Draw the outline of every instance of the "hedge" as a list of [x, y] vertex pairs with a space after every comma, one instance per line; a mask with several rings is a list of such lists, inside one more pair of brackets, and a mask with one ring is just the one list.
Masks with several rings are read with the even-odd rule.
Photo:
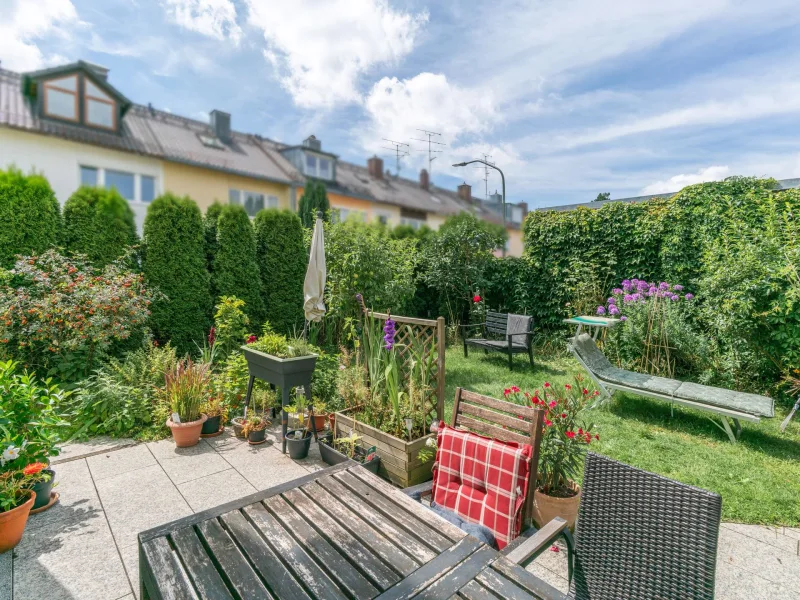
[[246, 210], [240, 205], [225, 205], [219, 212], [217, 223], [217, 249], [213, 261], [212, 286], [217, 297], [226, 296], [235, 296], [245, 302], [244, 310], [256, 330], [265, 316], [261, 290], [260, 270], [256, 260], [256, 245], [254, 229]]
[[315, 225], [317, 211], [322, 211], [324, 220], [329, 218], [330, 206], [324, 183], [312, 179], [306, 182], [303, 195], [300, 199], [298, 209], [298, 214], [304, 227], [311, 228]]
[[219, 295], [214, 287], [215, 283], [213, 274], [214, 264], [214, 259], [218, 251], [217, 230], [219, 216], [222, 209], [223, 205], [216, 200], [207, 210], [204, 220], [204, 226], [207, 268], [211, 276], [211, 285], [210, 289], [212, 298], [217, 298]]
[[303, 302], [303, 286], [308, 257], [303, 238], [303, 229], [299, 216], [287, 210], [265, 209], [257, 214], [255, 220], [256, 246], [256, 257], [261, 273], [261, 287], [263, 291], [266, 318], [276, 331], [286, 334], [291, 334], [302, 329], [304, 321]]
[[27, 176], [13, 167], [6, 171], [0, 171], [0, 267], [10, 268], [14, 263], [16, 254], [28, 255], [41, 253], [56, 243], [59, 237], [61, 225], [60, 207], [55, 195], [47, 180], [43, 176], [32, 174]]
[[72, 252], [86, 255], [90, 262], [100, 268], [114, 261], [124, 254], [126, 248], [137, 241], [135, 219], [134, 214], [127, 202], [115, 189], [108, 190], [97, 187], [82, 187], [73, 193], [64, 205], [63, 220], [64, 224], [62, 240], [65, 248]]
[[149, 285], [158, 289], [165, 297], [154, 301], [152, 308], [151, 324], [156, 338], [163, 342], [171, 341], [180, 354], [196, 350], [196, 344], [201, 344], [210, 326], [212, 303], [209, 288], [209, 275], [207, 271], [202, 214], [196, 204], [188, 197], [181, 198], [168, 193], [154, 200], [149, 207], [144, 224], [144, 273]]

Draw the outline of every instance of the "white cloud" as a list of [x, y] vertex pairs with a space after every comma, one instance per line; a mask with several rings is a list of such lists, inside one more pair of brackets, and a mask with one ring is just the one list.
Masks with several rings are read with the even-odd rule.
[[162, 3], [170, 19], [178, 25], [192, 31], [220, 40], [230, 40], [237, 45], [243, 33], [236, 21], [237, 14], [235, 6], [231, 0], [163, 0]]
[[712, 181], [719, 181], [730, 175], [730, 170], [728, 166], [711, 166], [700, 170], [695, 173], [675, 175], [666, 180], [657, 181], [645, 187], [641, 191], [641, 195], [656, 194], [676, 192], [689, 185]]
[[297, 0], [290, 2], [275, 0], [246, 0], [249, 10], [249, 23], [262, 31], [268, 46], [264, 53], [266, 59], [278, 68], [282, 85], [292, 96], [297, 105], [306, 108], [328, 108], [340, 104], [361, 102], [358, 86], [359, 78], [377, 66], [395, 63], [412, 51], [417, 34], [428, 18], [427, 12], [414, 14], [397, 10], [390, 6], [387, 0]]
[[3, 67], [19, 71], [35, 70], [48, 65], [64, 61], [64, 57], [57, 55], [45, 55], [36, 43], [46, 36], [68, 36], [68, 28], [79, 23], [77, 11], [70, 0], [42, 0], [38, 2], [27, 0], [11, 0], [10, 7], [6, 6], [0, 19], [0, 59]]

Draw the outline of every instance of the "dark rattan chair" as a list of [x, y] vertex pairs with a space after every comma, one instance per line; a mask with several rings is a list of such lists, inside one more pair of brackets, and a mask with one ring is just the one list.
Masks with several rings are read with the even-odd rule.
[[[589, 452], [585, 465], [583, 490], [574, 543], [574, 554], [570, 552], [572, 578], [568, 598], [583, 600], [616, 600], [622, 598], [645, 600], [670, 599], [713, 599], [717, 548], [721, 511], [721, 498], [717, 494], [668, 479]], [[548, 548], [558, 527], [566, 527], [563, 523], [550, 527], [546, 526], [532, 537], [510, 544], [504, 551], [510, 560], [524, 564]]]

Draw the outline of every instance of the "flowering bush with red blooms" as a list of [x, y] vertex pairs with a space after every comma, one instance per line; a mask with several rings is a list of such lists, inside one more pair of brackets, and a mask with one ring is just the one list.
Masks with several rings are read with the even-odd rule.
[[99, 271], [80, 258], [67, 258], [51, 249], [41, 255], [20, 258], [12, 270], [4, 273], [0, 286], [0, 355], [12, 356], [28, 367], [63, 381], [75, 380], [90, 374], [99, 360], [108, 353], [113, 344], [126, 340], [143, 329], [150, 313], [149, 307], [155, 295], [145, 287], [142, 275], [125, 270], [121, 263], [114, 263]]
[[[3, 469], [0, 473], [0, 513], [13, 509], [22, 504], [30, 498], [30, 491], [33, 485], [41, 481], [49, 481], [50, 475], [43, 472], [47, 467], [46, 463], [37, 462], [22, 466], [26, 457], [24, 448], [20, 449], [13, 446], [7, 446], [2, 454]], [[4, 446], [0, 444], [0, 450]]]
[[503, 391], [508, 400], [545, 410], [544, 429], [539, 460], [539, 491], [552, 496], [566, 497], [574, 495], [572, 483], [581, 472], [587, 448], [593, 441], [599, 440], [599, 434], [593, 433], [594, 425], [579, 421], [584, 409], [588, 407], [599, 392], [587, 386], [582, 375], [575, 375], [574, 384], [566, 384], [562, 387], [545, 383], [542, 390], [523, 393], [516, 385]]

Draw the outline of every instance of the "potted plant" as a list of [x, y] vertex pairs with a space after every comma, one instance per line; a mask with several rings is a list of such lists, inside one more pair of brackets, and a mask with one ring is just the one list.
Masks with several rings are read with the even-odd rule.
[[247, 438], [249, 444], [254, 445], [258, 445], [262, 444], [266, 441], [265, 437], [266, 429], [270, 423], [267, 419], [257, 415], [250, 415], [244, 423], [243, 430], [242, 429], [243, 436]]
[[256, 340], [241, 347], [247, 362], [250, 375], [281, 387], [288, 381], [290, 386], [295, 385], [301, 385], [303, 380], [310, 379], [315, 367], [318, 354], [313, 351], [313, 347], [302, 339], [288, 339], [284, 336], [269, 330], [265, 330], [261, 337]]
[[22, 468], [7, 468], [9, 464], [18, 462], [20, 448], [12, 445], [6, 445], [0, 463], [5, 470], [0, 474], [0, 554], [12, 549], [20, 542], [31, 510], [37, 496], [31, 489], [37, 482], [48, 477], [44, 472], [46, 465], [41, 462], [32, 463]]
[[58, 498], [58, 494], [53, 494], [52, 490], [54, 486], [55, 471], [50, 468], [43, 468], [42, 473], [43, 477], [34, 483], [31, 489], [35, 495], [35, 501], [31, 511], [34, 512], [41, 512], [51, 507]]
[[328, 411], [325, 403], [319, 398], [316, 397], [312, 399], [311, 407], [313, 407], [313, 418], [310, 418], [312, 431], [319, 433], [323, 432], [325, 428], [325, 424], [328, 420]]
[[599, 435], [593, 432], [594, 425], [578, 422], [582, 412], [599, 393], [588, 388], [582, 376], [576, 375], [574, 383], [556, 387], [545, 381], [542, 391], [537, 390], [532, 394], [525, 392], [524, 397], [517, 386], [505, 390], [505, 396], [545, 410], [545, 416], [538, 470], [538, 485], [534, 492], [534, 520], [540, 528], [556, 517], [560, 517], [566, 520], [570, 527], [574, 526], [580, 501], [581, 490], [575, 479], [581, 472], [588, 445], [594, 440], [599, 440]]
[[206, 420], [203, 424], [201, 431], [201, 435], [206, 436], [212, 436], [219, 435], [222, 431], [227, 420], [227, 408], [224, 403], [223, 399], [221, 395], [216, 395], [208, 400], [201, 408], [201, 412], [207, 416]]
[[302, 459], [306, 458], [310, 449], [310, 445], [312, 436], [312, 432], [306, 426], [305, 428], [292, 430], [287, 431], [286, 438], [287, 446], [289, 454], [292, 459]]
[[375, 451], [374, 447], [365, 450], [359, 442], [363, 438], [351, 432], [349, 436], [332, 439], [320, 438], [319, 443], [320, 453], [323, 460], [326, 464], [333, 465], [338, 464], [347, 460], [353, 460], [360, 463], [370, 471], [377, 474], [380, 463], [380, 458]]
[[163, 392], [172, 413], [165, 424], [171, 429], [177, 447], [188, 447], [196, 445], [199, 441], [203, 424], [207, 419], [206, 415], [201, 413], [201, 409], [209, 393], [210, 371], [208, 363], [195, 363], [188, 357], [176, 363], [176, 367], [165, 374], [165, 385]]

